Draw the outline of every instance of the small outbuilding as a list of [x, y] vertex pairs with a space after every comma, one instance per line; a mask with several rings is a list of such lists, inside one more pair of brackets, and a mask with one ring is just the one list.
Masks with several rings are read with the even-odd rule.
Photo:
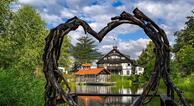
[[93, 83], [97, 82], [99, 83], [108, 82], [108, 81], [110, 78], [110, 72], [104, 68], [84, 68], [82, 69], [81, 69], [77, 72], [75, 73], [76, 77], [76, 82], [79, 83]]

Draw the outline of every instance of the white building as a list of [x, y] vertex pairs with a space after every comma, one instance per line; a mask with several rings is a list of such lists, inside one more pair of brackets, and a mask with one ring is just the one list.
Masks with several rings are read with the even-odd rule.
[[58, 71], [59, 69], [62, 73], [67, 74], [68, 74], [68, 73], [67, 69], [66, 71], [64, 67], [58, 67]]
[[131, 58], [123, 54], [118, 50], [116, 46], [114, 46], [112, 50], [101, 58], [97, 63], [97, 67], [101, 67], [102, 69], [102, 67], [110, 71], [111, 73], [125, 76], [130, 76], [132, 74], [136, 74], [138, 75], [143, 74], [144, 70], [144, 68], [142, 67], [137, 66], [133, 65], [133, 60], [129, 59]]

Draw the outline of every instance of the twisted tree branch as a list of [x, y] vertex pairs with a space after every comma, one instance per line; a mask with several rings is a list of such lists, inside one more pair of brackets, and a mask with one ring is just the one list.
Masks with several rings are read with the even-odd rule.
[[[56, 106], [57, 104], [57, 98], [59, 97], [61, 98], [67, 103], [71, 106], [75, 106], [77, 105], [72, 98], [70, 94], [71, 90], [66, 80], [63, 76], [63, 75], [58, 69], [58, 62], [60, 55], [60, 51], [64, 36], [68, 34], [70, 31], [75, 30], [80, 26], [82, 26], [85, 32], [90, 34], [94, 37], [101, 43], [102, 39], [106, 36], [106, 34], [118, 26], [122, 24], [133, 24], [138, 26], [142, 28], [147, 35], [153, 42], [155, 46], [155, 50], [154, 51], [156, 58], [155, 65], [150, 79], [146, 86], [144, 88], [142, 95], [134, 101], [133, 106], [140, 106], [144, 104], [146, 99], [150, 100], [153, 98], [147, 98], [147, 95], [152, 92], [154, 96], [157, 92], [157, 90], [161, 76], [164, 81], [167, 87], [167, 95], [170, 96], [174, 95], [173, 91], [175, 91], [179, 97], [181, 101], [181, 102], [184, 106], [188, 106], [183, 96], [183, 94], [174, 84], [171, 80], [169, 76], [169, 72], [170, 70], [169, 66], [170, 62], [170, 49], [169, 42], [165, 33], [163, 29], [162, 29], [153, 21], [144, 14], [137, 8], [133, 11], [134, 15], [132, 15], [126, 12], [123, 12], [118, 16], [111, 18], [112, 21], [110, 22], [103, 28], [98, 33], [93, 30], [86, 22], [76, 17], [74, 17], [66, 21], [66, 23], [61, 24], [55, 28], [50, 30], [50, 32], [46, 39], [45, 38], [46, 42], [43, 57], [44, 65], [43, 70], [46, 78], [45, 93], [45, 106]], [[61, 85], [61, 81], [65, 82], [66, 88], [66, 93], [64, 90], [62, 86]]]

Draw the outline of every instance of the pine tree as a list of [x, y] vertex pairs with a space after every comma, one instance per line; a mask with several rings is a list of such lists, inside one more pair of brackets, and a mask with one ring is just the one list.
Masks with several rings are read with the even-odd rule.
[[73, 52], [72, 54], [74, 58], [75, 58], [77, 63], [80, 64], [86, 63], [90, 63], [95, 60], [99, 58], [101, 55], [97, 50], [95, 47], [96, 47], [95, 42], [93, 39], [87, 36], [83, 36], [83, 37], [78, 38], [78, 42], [75, 46], [74, 48], [73, 46]]

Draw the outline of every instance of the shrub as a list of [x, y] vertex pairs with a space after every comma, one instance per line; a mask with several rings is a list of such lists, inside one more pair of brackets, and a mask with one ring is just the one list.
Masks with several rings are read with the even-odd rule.
[[0, 105], [13, 106], [39, 106], [43, 105], [44, 101], [44, 97], [43, 99], [44, 93], [44, 86], [45, 82], [44, 82], [43, 78], [36, 78], [32, 76], [32, 73], [26, 72], [25, 73], [20, 71], [14, 70], [2, 70], [1, 68], [0, 73]]

